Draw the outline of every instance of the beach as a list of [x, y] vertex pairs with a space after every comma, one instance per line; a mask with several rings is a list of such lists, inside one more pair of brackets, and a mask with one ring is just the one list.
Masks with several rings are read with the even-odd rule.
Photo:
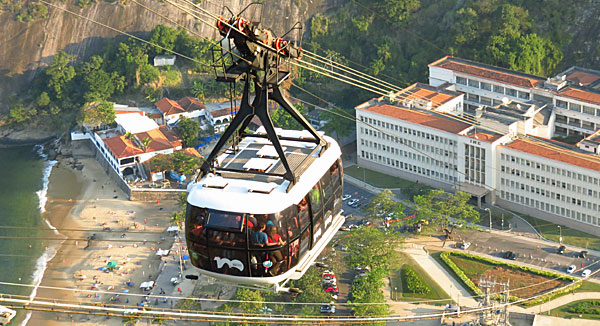
[[[169, 218], [175, 210], [180, 209], [176, 201], [145, 202], [129, 201], [126, 195], [112, 182], [99, 164], [94, 158], [75, 159], [68, 157], [59, 160], [50, 174], [45, 217], [58, 232], [48, 232], [45, 255], [55, 255], [47, 264], [40, 286], [35, 293], [35, 299], [42, 300], [73, 302], [135, 305], [142, 299], [138, 296], [130, 296], [128, 304], [126, 293], [139, 294], [144, 293], [138, 287], [141, 282], [155, 280], [161, 266], [161, 259], [155, 255], [156, 249], [170, 249], [174, 239], [165, 232], [169, 222]], [[85, 315], [71, 315], [53, 312], [32, 312], [26, 325], [123, 325], [122, 317], [113, 317]], [[108, 263], [116, 262], [115, 268], [107, 268]], [[68, 291], [47, 287], [59, 287], [73, 289]], [[102, 292], [120, 293], [120, 296]]]

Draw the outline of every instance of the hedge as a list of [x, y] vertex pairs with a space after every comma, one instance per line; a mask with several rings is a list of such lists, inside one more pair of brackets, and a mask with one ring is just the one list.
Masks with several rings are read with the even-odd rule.
[[402, 267], [401, 274], [402, 280], [408, 291], [412, 293], [423, 294], [428, 294], [431, 290], [429, 286], [423, 281], [412, 267], [406, 264]]
[[573, 313], [584, 314], [582, 313], [589, 314], [593, 314], [600, 315], [600, 308], [591, 308], [595, 306], [600, 306], [600, 300], [590, 300], [578, 304], [575, 306], [568, 309], [569, 312]]
[[[543, 276], [560, 279], [561, 280], [574, 282], [573, 284], [565, 287], [550, 291], [546, 294], [541, 296], [534, 300], [523, 303], [526, 306], [533, 306], [569, 292], [578, 288], [582, 285], [581, 281], [575, 277], [563, 275], [555, 272], [550, 272], [510, 263], [502, 262], [485, 257], [479, 256], [464, 252], [453, 251], [442, 252], [440, 256], [445, 263], [446, 263], [471, 291], [481, 296], [482, 292], [464, 273], [449, 257], [451, 255], [460, 256], [500, 266], [505, 266]], [[521, 298], [513, 296], [509, 296], [509, 301], [516, 301], [521, 300]], [[502, 295], [494, 295], [494, 297], [500, 298]]]
[[482, 295], [483, 293], [474, 283], [474, 282], [470, 280], [460, 268], [448, 257], [451, 253], [452, 252], [443, 252], [440, 256], [441, 258], [447, 265], [472, 292], [478, 295]]
[[554, 272], [545, 271], [525, 266], [518, 265], [499, 261], [485, 257], [474, 255], [469, 253], [456, 251], [448, 252], [448, 253], [457, 256], [463, 256], [468, 258], [485, 262], [495, 265], [504, 266], [528, 272], [539, 275], [553, 278], [557, 278], [561, 280], [568, 281], [576, 281], [580, 279], [574, 277], [561, 274]]

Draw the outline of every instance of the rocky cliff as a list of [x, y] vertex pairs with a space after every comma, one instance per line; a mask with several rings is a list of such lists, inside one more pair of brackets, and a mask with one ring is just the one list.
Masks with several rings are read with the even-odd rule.
[[[52, 61], [52, 57], [60, 50], [85, 58], [99, 52], [107, 40], [121, 34], [100, 25], [48, 5], [48, 16], [44, 19], [39, 19], [26, 23], [17, 21], [15, 14], [6, 7], [0, 13], [0, 74], [0, 112], [6, 112], [7, 97], [17, 94], [18, 89], [25, 87], [42, 67]], [[72, 0], [63, 1], [47, 0], [55, 5], [101, 23], [142, 37], [158, 24], [176, 26], [167, 20], [133, 2], [122, 0], [114, 2], [98, 0], [81, 8]], [[298, 21], [303, 22], [308, 19], [314, 10], [319, 10], [322, 0], [263, 0], [262, 23], [280, 35]], [[206, 37], [216, 37], [216, 31], [208, 25], [189, 15], [167, 2], [155, 0], [136, 0], [136, 1]], [[215, 14], [221, 14], [224, 4], [236, 13], [253, 1], [247, 0], [204, 0], [199, 2], [201, 7]], [[252, 6], [246, 14], [257, 18], [259, 6]], [[203, 16], [204, 20], [212, 24], [215, 20]]]

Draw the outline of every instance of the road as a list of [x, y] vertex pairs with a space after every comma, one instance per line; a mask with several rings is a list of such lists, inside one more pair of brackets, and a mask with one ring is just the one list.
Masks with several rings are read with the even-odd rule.
[[[588, 268], [593, 272], [600, 269], [600, 257], [589, 255], [584, 259], [578, 257], [579, 251], [569, 250], [569, 246], [563, 255], [557, 253], [557, 245], [550, 242], [535, 240], [529, 238], [517, 236], [510, 233], [503, 233], [495, 232], [491, 233], [471, 230], [457, 230], [458, 239], [462, 239], [472, 243], [468, 250], [486, 254], [499, 258], [503, 258], [503, 254], [509, 251], [519, 254], [515, 262], [529, 264], [559, 272], [564, 273], [569, 265], [575, 265], [578, 269], [572, 274], [578, 277], [583, 269]], [[599, 280], [600, 276], [595, 275], [594, 278]]]

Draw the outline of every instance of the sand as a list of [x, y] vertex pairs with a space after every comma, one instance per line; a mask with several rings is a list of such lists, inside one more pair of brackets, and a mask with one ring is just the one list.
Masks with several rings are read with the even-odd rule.
[[[36, 297], [42, 299], [73, 301], [84, 303], [126, 304], [125, 294], [121, 294], [119, 303], [108, 300], [114, 295], [86, 292], [82, 290], [106, 291], [122, 293], [127, 289], [133, 294], [143, 293], [138, 287], [141, 282], [156, 279], [161, 261], [155, 254], [157, 248], [167, 249], [172, 245], [172, 238], [164, 231], [169, 224], [169, 216], [178, 208], [177, 201], [143, 202], [129, 201], [124, 193], [111, 181], [95, 159], [88, 158], [80, 160], [85, 167], [80, 171], [71, 168], [65, 159], [54, 168], [50, 180], [48, 196], [47, 218], [62, 233], [55, 238], [66, 237], [55, 257], [49, 263]], [[27, 325], [123, 325], [122, 317], [116, 317], [77, 315], [49, 312], [34, 312]], [[107, 273], [97, 269], [114, 260], [118, 262], [117, 268]], [[78, 290], [70, 291], [42, 288], [45, 286], [63, 287]], [[141, 297], [131, 297], [129, 306], [140, 302]], [[97, 235], [89, 247], [86, 239], [92, 234]], [[127, 280], [135, 283], [133, 287], [125, 286]]]

